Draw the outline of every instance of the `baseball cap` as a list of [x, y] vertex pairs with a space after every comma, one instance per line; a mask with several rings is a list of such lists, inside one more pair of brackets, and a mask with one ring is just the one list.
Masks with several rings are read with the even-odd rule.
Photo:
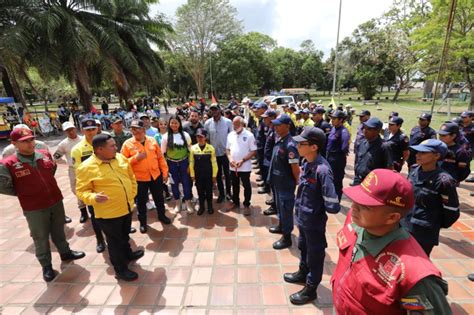
[[370, 116], [371, 114], [369, 110], [363, 110], [357, 115], [360, 116]]
[[396, 171], [384, 169], [375, 169], [368, 174], [360, 185], [357, 186], [347, 187], [343, 189], [344, 194], [353, 201], [364, 206], [385, 206], [383, 205], [404, 209], [412, 209], [415, 200], [412, 185], [407, 179]]
[[404, 121], [401, 117], [396, 116], [392, 116], [388, 123], [391, 124], [402, 125]]
[[305, 108], [306, 109], [301, 110], [301, 114], [310, 114], [310, 113], [309, 109]]
[[119, 115], [115, 115], [111, 117], [111, 122], [113, 123], [122, 122], [123, 120]]
[[441, 157], [445, 156], [447, 152], [447, 145], [443, 142], [439, 140], [435, 139], [427, 139], [429, 140], [425, 140], [418, 145], [410, 146], [413, 150], [420, 152], [425, 152], [440, 153]]
[[200, 136], [207, 137], [207, 131], [203, 128], [199, 128], [196, 132], [195, 136]]
[[218, 103], [213, 103], [209, 108], [210, 110], [215, 109], [220, 109], [220, 107]]
[[83, 130], [85, 130], [97, 128], [97, 125], [96, 120], [95, 120], [91, 118], [87, 118], [83, 120], [82, 119], [81, 126]]
[[32, 130], [25, 124], [18, 124], [14, 126], [13, 129], [13, 130], [17, 129], [21, 129], [26, 128], [24, 129]]
[[363, 123], [364, 126], [368, 128], [381, 129], [383, 125], [383, 124], [378, 118], [374, 117], [370, 118], [370, 119]]
[[472, 112], [466, 111], [465, 111], [461, 113], [460, 117], [462, 118], [466, 118], [471, 116]]
[[276, 119], [272, 120], [272, 124], [275, 125], [288, 124], [288, 126], [292, 122], [290, 117], [288, 115], [284, 114], [282, 114]]
[[145, 113], [143, 113], [139, 115], [139, 119], [148, 118], [149, 120], [150, 117]]
[[321, 129], [314, 127], [309, 126], [305, 126], [301, 134], [297, 136], [293, 137], [293, 139], [297, 142], [309, 141], [318, 145], [318, 147], [319, 147], [323, 146], [326, 140], [326, 137], [324, 133]]
[[68, 121], [66, 123], [65, 121], [62, 125], [63, 132], [64, 131], [65, 131], [71, 128], [76, 128], [74, 124]]
[[261, 103], [256, 104], [255, 108], [258, 109], [268, 109], [268, 107], [267, 103], [263, 102]]
[[30, 139], [35, 138], [32, 131], [30, 129], [24, 128], [16, 128], [15, 130], [14, 128], [10, 134], [10, 140], [13, 141], [24, 141]]
[[130, 127], [133, 128], [144, 128], [144, 124], [143, 121], [139, 120], [136, 120], [136, 119], [132, 121]]
[[317, 107], [313, 110], [313, 114], [323, 114], [327, 111], [322, 107]]
[[268, 109], [265, 113], [260, 116], [263, 117], [276, 117], [277, 115], [275, 111], [271, 109]]
[[432, 115], [428, 113], [423, 113], [417, 118], [425, 120], [430, 120], [431, 122], [432, 116]]
[[335, 110], [332, 114], [331, 112], [331, 117], [334, 118], [344, 118], [346, 117], [344, 112], [340, 110]]
[[440, 127], [440, 131], [439, 129], [438, 134], [443, 135], [448, 135], [454, 133], [458, 134], [459, 132], [459, 125], [453, 122], [449, 122], [447, 123], [443, 123]]
[[399, 116], [399, 113], [394, 111], [392, 111], [389, 116], [391, 117], [395, 116]]
[[95, 119], [96, 125], [101, 125], [101, 121], [99, 119]]

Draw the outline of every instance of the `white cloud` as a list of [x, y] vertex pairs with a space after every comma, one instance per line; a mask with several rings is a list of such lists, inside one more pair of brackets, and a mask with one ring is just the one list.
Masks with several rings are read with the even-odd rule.
[[[310, 39], [315, 43], [316, 47], [324, 52], [326, 57], [331, 48], [335, 47], [336, 41], [339, 0], [230, 0], [231, 4], [235, 6], [239, 12], [238, 18], [243, 20], [245, 31], [256, 31], [267, 34], [278, 41], [278, 45], [297, 49], [303, 40]], [[390, 8], [393, 0], [343, 0], [342, 5], [340, 40], [349, 35], [360, 24], [372, 18], [379, 17]], [[153, 6], [153, 12], [160, 12], [172, 17], [179, 6], [186, 2], [186, 0], [161, 0], [159, 4]]]

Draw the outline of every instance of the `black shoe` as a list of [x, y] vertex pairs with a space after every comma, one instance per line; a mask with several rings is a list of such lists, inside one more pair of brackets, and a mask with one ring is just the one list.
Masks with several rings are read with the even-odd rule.
[[170, 193], [168, 192], [166, 193], [165, 194], [165, 200], [168, 201], [172, 199], [172, 197]]
[[272, 206], [274, 202], [274, 200], [272, 199], [268, 200], [266, 200], [265, 203], [267, 205]]
[[167, 225], [171, 223], [171, 220], [163, 213], [162, 215], [158, 215], [158, 218], [161, 223]]
[[229, 202], [230, 200], [231, 202], [232, 198], [231, 194], [226, 194], [226, 198]]
[[280, 225], [274, 225], [269, 228], [269, 232], [275, 234], [283, 234], [282, 229]]
[[129, 281], [133, 281], [137, 279], [138, 278], [138, 274], [135, 272], [128, 269], [125, 270], [120, 272], [116, 272], [116, 274], [115, 278], [120, 280]]
[[132, 253], [130, 257], [128, 257], [128, 260], [131, 261], [137, 260], [142, 257], [144, 256], [144, 251], [145, 250], [139, 249], [133, 252]]
[[87, 211], [87, 209], [85, 208], [81, 209], [80, 210], [81, 214], [79, 223], [85, 223], [89, 217]]
[[205, 211], [204, 206], [205, 205], [200, 205], [199, 208], [198, 212], [197, 210], [197, 215], [201, 216], [204, 212]]
[[144, 234], [147, 233], [147, 225], [140, 225], [140, 233]]
[[265, 194], [269, 193], [269, 190], [267, 188], [263, 187], [261, 188], [257, 191], [259, 195], [260, 194]]
[[469, 280], [474, 282], [474, 274], [469, 274], [468, 277]]
[[471, 177], [465, 180], [465, 182], [472, 183], [474, 183], [474, 176]]
[[71, 223], [72, 221], [72, 219], [70, 217], [66, 216], [65, 217], [65, 223], [68, 224], [66, 223]]
[[43, 277], [44, 281], [49, 282], [51, 282], [56, 276], [56, 272], [53, 270], [52, 265], [50, 265], [42, 267], [43, 273]]
[[263, 214], [267, 216], [269, 215], [273, 215], [277, 213], [277, 211], [272, 207], [270, 207], [264, 211]]
[[208, 210], [208, 214], [212, 215], [214, 212], [213, 208], [210, 208], [209, 206]]
[[96, 251], [97, 253], [101, 253], [105, 251], [106, 246], [104, 241], [98, 241], [96, 247]]
[[81, 251], [76, 251], [71, 250], [68, 252], [60, 255], [62, 261], [76, 260], [85, 257], [85, 253]]
[[133, 227], [130, 227], [129, 235], [130, 234], [136, 233], [137, 230]]
[[291, 273], [285, 273], [284, 276], [284, 280], [289, 283], [293, 283], [306, 284], [306, 282], [307, 276], [309, 272], [307, 268], [305, 267], [300, 266], [298, 271]]
[[225, 197], [223, 196], [219, 196], [217, 200], [217, 203], [222, 203], [224, 201]]
[[291, 247], [292, 245], [291, 235], [283, 235], [280, 239], [274, 243], [273, 242], [273, 247], [275, 250], [279, 250]]
[[290, 300], [292, 304], [298, 305], [302, 305], [310, 302], [316, 299], [317, 299], [317, 286], [309, 285], [311, 284], [306, 284], [304, 288], [301, 290], [291, 295], [290, 296]]
[[258, 186], [256, 187], [265, 187], [266, 183], [262, 181], [256, 185]]

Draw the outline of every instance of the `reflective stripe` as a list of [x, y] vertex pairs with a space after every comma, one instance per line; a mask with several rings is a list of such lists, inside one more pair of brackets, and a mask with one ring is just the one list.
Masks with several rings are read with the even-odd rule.
[[450, 198], [446, 195], [442, 195], [440, 196], [444, 199], [448, 199]]
[[323, 199], [328, 202], [337, 203], [339, 203], [339, 199], [338, 198], [334, 198], [328, 197], [323, 196]]
[[290, 159], [288, 160], [289, 164], [294, 164], [299, 163], [299, 159]]
[[457, 207], [450, 207], [443, 205], [443, 209], [444, 208], [448, 210], [454, 211], [458, 211], [460, 209]]

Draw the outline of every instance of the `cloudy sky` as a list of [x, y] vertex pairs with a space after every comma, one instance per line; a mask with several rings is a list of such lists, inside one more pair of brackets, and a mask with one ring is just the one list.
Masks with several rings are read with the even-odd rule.
[[[230, 0], [231, 4], [238, 9], [238, 19], [242, 20], [245, 32], [254, 31], [266, 34], [277, 40], [279, 45], [296, 49], [303, 40], [310, 39], [315, 43], [317, 48], [323, 51], [326, 58], [331, 48], [336, 44], [338, 9], [339, 1], [335, 0]], [[340, 40], [350, 34], [360, 24], [371, 18], [379, 17], [384, 12], [388, 10], [393, 0], [343, 0], [342, 9]], [[160, 0], [160, 3], [152, 7], [152, 12], [161, 12], [170, 17], [174, 17], [176, 9], [187, 0]]]

